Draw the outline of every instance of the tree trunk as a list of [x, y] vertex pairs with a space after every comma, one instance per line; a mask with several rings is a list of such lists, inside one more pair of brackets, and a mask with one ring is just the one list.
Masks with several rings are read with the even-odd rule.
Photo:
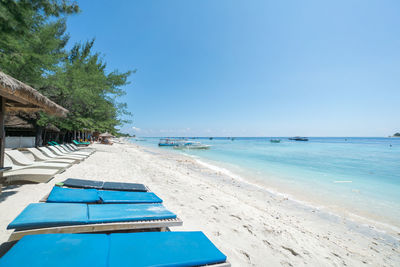
[[44, 127], [36, 125], [36, 132], [35, 145], [36, 147], [44, 145], [43, 144], [43, 142], [42, 135]]
[[44, 129], [43, 131], [43, 135], [42, 133], [43, 138], [42, 143], [48, 144], [47, 143], [47, 141], [52, 141], [54, 140], [50, 140], [52, 136], [51, 135], [50, 133], [49, 136], [46, 129]]

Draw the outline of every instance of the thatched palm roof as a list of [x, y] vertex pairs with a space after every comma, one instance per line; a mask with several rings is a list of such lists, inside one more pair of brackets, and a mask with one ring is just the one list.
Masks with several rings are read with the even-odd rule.
[[[35, 128], [32, 123], [30, 123], [27, 121], [17, 116], [9, 114], [5, 116], [4, 125], [7, 130], [7, 127], [10, 131], [12, 129], [25, 130], [30, 130], [34, 131], [36, 129]], [[51, 124], [49, 124], [44, 128], [48, 131], [55, 132], [60, 132], [60, 130], [55, 126]]]
[[49, 114], [61, 117], [66, 117], [68, 110], [51, 101], [36, 90], [29, 86], [23, 83], [0, 71], [0, 96], [6, 98], [6, 110], [13, 111], [17, 111], [34, 112], [40, 110], [42, 110]]

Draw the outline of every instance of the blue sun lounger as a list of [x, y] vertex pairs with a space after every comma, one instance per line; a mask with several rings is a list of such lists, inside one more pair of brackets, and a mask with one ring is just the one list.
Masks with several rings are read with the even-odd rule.
[[7, 229], [15, 229], [8, 241], [19, 240], [23, 235], [49, 233], [74, 233], [95, 232], [130, 231], [140, 229], [147, 229], [164, 230], [168, 227], [182, 225], [182, 221], [173, 213], [165, 208], [162, 204], [90, 204], [68, 203], [34, 203], [29, 205], [8, 225]]
[[49, 195], [45, 201], [53, 203], [101, 203], [106, 204], [115, 203], [113, 204], [122, 203], [131, 203], [135, 204], [146, 203], [162, 203], [162, 200], [158, 196], [151, 192], [140, 192], [118, 191], [105, 191], [93, 189], [84, 189], [66, 188], [55, 186], [52, 190]]
[[61, 184], [68, 187], [77, 188], [85, 188], [92, 189], [107, 190], [126, 191], [145, 192], [149, 190], [142, 184], [135, 183], [113, 182], [106, 182], [102, 181], [90, 180], [71, 178], [69, 178], [62, 182]]
[[30, 236], [26, 236], [22, 239], [0, 259], [0, 267], [13, 267], [17, 266], [44, 267], [50, 266], [67, 267], [82, 267], [87, 266], [108, 267], [131, 266], [220, 266], [231, 266], [226, 260], [226, 256], [201, 232], [147, 232], [145, 233], [130, 233], [98, 234], [49, 234]]

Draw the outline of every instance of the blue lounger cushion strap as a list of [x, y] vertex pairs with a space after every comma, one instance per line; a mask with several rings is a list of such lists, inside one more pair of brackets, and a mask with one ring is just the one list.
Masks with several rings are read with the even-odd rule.
[[102, 191], [94, 189], [85, 189], [67, 188], [55, 186], [50, 193], [46, 201], [50, 203], [106, 203], [104, 204], [113, 203], [162, 203], [162, 200], [158, 196], [151, 192], [139, 192], [117, 191]]
[[147, 232], [145, 233], [130, 233], [98, 234], [49, 234], [25, 236], [6, 254], [0, 260], [0, 267], [13, 267], [17, 266], [44, 267], [52, 266], [63, 267], [106, 266], [110, 267], [129, 266], [191, 266], [208, 265], [226, 262], [226, 256], [201, 232]]
[[67, 203], [34, 203], [29, 205], [8, 225], [7, 229], [14, 229], [18, 231], [23, 230], [36, 229], [61, 226], [78, 225], [101, 223], [124, 222], [128, 222], [154, 220], [175, 219], [176, 215], [167, 209], [161, 204], [89, 204]]

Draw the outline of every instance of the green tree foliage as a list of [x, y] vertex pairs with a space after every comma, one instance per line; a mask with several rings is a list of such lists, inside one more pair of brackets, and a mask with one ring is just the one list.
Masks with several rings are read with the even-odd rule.
[[126, 104], [117, 102], [118, 97], [123, 96], [126, 92], [120, 87], [128, 84], [127, 79], [132, 72], [119, 73], [118, 71], [107, 73], [106, 66], [99, 53], [92, 52], [94, 41], [93, 40], [82, 45], [77, 43], [71, 50], [62, 62], [54, 74], [48, 77], [46, 86], [42, 87], [41, 91], [51, 99], [71, 111], [66, 119], [51, 120], [48, 116], [43, 116], [40, 122], [42, 125], [50, 121], [60, 128], [68, 130], [80, 130], [85, 129], [103, 132], [107, 131], [115, 133], [115, 127], [125, 122], [119, 119], [120, 115], [129, 114], [126, 110]]
[[127, 115], [126, 104], [117, 102], [117, 98], [125, 94], [121, 87], [127, 84], [127, 78], [132, 72], [121, 73], [117, 71], [107, 73], [105, 64], [99, 54], [92, 51], [94, 41], [87, 42], [83, 45], [77, 44], [68, 52], [64, 51], [69, 38], [66, 32], [66, 16], [80, 11], [78, 5], [70, 0], [0, 0], [0, 70], [28, 84], [37, 89], [55, 102], [71, 111], [66, 119], [53, 118], [43, 113], [37, 114], [32, 116], [28, 114], [19, 116], [38, 126], [38, 132], [46, 125], [51, 122], [63, 131], [70, 131], [87, 129], [91, 130], [116, 132], [115, 127], [125, 122], [118, 118], [122, 115]]
[[46, 74], [54, 70], [55, 67], [64, 56], [63, 49], [68, 41], [68, 37], [65, 33], [66, 29], [66, 25], [64, 15], [76, 13], [80, 10], [76, 3], [65, 0], [0, 0], [0, 69], [6, 73], [36, 88], [43, 84]]

